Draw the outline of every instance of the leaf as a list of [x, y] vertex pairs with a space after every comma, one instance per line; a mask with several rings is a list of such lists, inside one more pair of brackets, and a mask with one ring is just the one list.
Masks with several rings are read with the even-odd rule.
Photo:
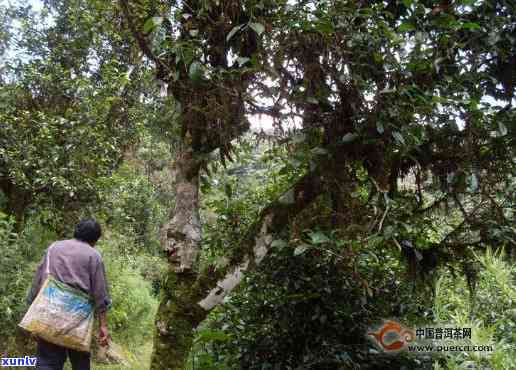
[[377, 130], [379, 134], [383, 134], [384, 132], [384, 127], [382, 123], [381, 122], [377, 122], [376, 125]]
[[240, 67], [241, 67], [245, 64], [250, 61], [250, 58], [246, 57], [238, 57], [237, 60], [236, 60], [239, 66]]
[[295, 144], [299, 144], [304, 143], [306, 139], [306, 135], [303, 133], [298, 133], [293, 136], [292, 141]]
[[226, 38], [226, 42], [229, 42], [232, 37], [243, 27], [243, 25], [239, 25], [234, 27], [233, 28], [228, 34]]
[[316, 98], [312, 97], [309, 97], [305, 100], [309, 103], [314, 104], [319, 104], [319, 102]]
[[413, 2], [413, 0], [402, 0], [403, 3], [406, 8], [410, 8]]
[[189, 32], [189, 33], [192, 37], [196, 37], [199, 33], [199, 30], [195, 29], [191, 29]]
[[198, 333], [198, 335], [196, 339], [197, 342], [204, 343], [216, 341], [223, 341], [221, 342], [227, 341], [232, 338], [229, 335], [220, 330], [216, 330], [208, 329], [202, 331]]
[[473, 22], [465, 22], [467, 23], [463, 23], [462, 26], [463, 29], [472, 30], [480, 30], [481, 28], [482, 27], [478, 24]]
[[202, 65], [198, 62], [196, 61], [192, 63], [189, 68], [189, 77], [194, 81], [198, 81], [202, 79]]
[[310, 235], [312, 245], [313, 244], [322, 244], [330, 242], [330, 239], [323, 233], [319, 231], [315, 232], [312, 232]]
[[488, 40], [488, 44], [491, 46], [495, 46], [499, 41], [501, 37], [499, 33], [493, 31], [489, 33]]
[[399, 143], [405, 145], [405, 141], [401, 133], [397, 131], [394, 131], [392, 134], [393, 138]]
[[503, 136], [507, 135], [508, 131], [507, 127], [500, 121], [498, 123], [498, 132], [500, 137]]
[[295, 168], [299, 168], [302, 164], [303, 166], [303, 161], [302, 161], [298, 159], [295, 158], [290, 161], [291, 165]]
[[279, 198], [278, 201], [282, 204], [291, 204], [295, 203], [295, 197], [294, 190], [292, 189], [290, 189]]
[[475, 192], [478, 188], [479, 182], [478, 184], [478, 179], [476, 175], [473, 172], [469, 178], [469, 185], [468, 190], [471, 192]]
[[249, 26], [259, 35], [261, 35], [265, 30], [265, 26], [260, 23], [250, 23]]
[[200, 180], [202, 187], [206, 190], [210, 189], [211, 188], [211, 184], [207, 176], [200, 176]]
[[273, 241], [272, 240], [271, 246], [272, 248], [276, 248], [281, 249], [287, 245], [287, 242], [281, 239], [277, 239]]
[[231, 185], [228, 183], [226, 183], [224, 189], [225, 193], [228, 198], [231, 198], [233, 194]]
[[162, 24], [163, 20], [163, 17], [151, 17], [153, 18], [149, 18], [144, 24], [144, 26], [143, 28], [145, 33], [149, 33], [154, 29]]
[[380, 91], [380, 94], [384, 94], [396, 92], [396, 88], [388, 89], [387, 87]]
[[416, 30], [416, 26], [414, 24], [407, 22], [401, 24], [398, 29], [399, 32], [404, 32]]
[[385, 238], [389, 238], [393, 236], [394, 234], [394, 230], [393, 226], [389, 225], [383, 229], [383, 234]]
[[315, 155], [324, 155], [328, 154], [328, 151], [326, 149], [318, 147], [314, 148], [310, 151]]
[[348, 133], [342, 138], [342, 142], [345, 143], [349, 143], [355, 140], [359, 137], [359, 135], [355, 133]]
[[333, 25], [329, 22], [322, 21], [318, 21], [315, 26], [316, 30], [323, 34], [332, 34], [334, 31]]
[[299, 255], [303, 253], [311, 247], [307, 244], [303, 243], [304, 244], [301, 244], [297, 247], [295, 248], [294, 253], [295, 256]]

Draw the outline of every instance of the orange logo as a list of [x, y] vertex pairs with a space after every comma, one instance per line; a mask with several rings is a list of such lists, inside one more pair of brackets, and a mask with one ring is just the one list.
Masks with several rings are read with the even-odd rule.
[[415, 332], [411, 329], [404, 327], [400, 323], [393, 321], [387, 321], [375, 331], [368, 332], [367, 335], [373, 339], [377, 345], [387, 352], [394, 352], [403, 349], [407, 344], [415, 339]]

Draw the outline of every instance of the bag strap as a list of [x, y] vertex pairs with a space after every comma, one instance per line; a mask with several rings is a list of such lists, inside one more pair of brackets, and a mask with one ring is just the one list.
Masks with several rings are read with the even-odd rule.
[[47, 276], [50, 275], [50, 254], [51, 250], [55, 244], [54, 242], [48, 249], [47, 251], [46, 258], [46, 271], [45, 271]]

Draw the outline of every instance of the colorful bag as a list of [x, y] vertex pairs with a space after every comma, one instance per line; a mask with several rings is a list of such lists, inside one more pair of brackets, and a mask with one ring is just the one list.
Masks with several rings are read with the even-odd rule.
[[80, 351], [89, 352], [92, 338], [94, 317], [94, 305], [89, 295], [58, 280], [50, 275], [50, 258], [51, 246], [47, 252], [46, 273], [47, 277], [35, 299], [19, 325], [20, 327], [49, 342], [68, 348]]

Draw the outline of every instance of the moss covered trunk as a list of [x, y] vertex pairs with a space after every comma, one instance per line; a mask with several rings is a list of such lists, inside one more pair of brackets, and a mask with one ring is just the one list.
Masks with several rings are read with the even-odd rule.
[[176, 203], [171, 220], [161, 229], [161, 244], [169, 259], [169, 270], [165, 278], [161, 294], [159, 308], [155, 322], [154, 351], [151, 365], [151, 369], [183, 369], [192, 343], [194, 330], [197, 325], [206, 315], [200, 307], [196, 310], [196, 301], [192, 287], [197, 278], [197, 274], [194, 269], [200, 249], [201, 233], [201, 226], [199, 216], [199, 162], [195, 154], [186, 144], [185, 149], [178, 152], [174, 168], [175, 178]]
[[[178, 191], [173, 219], [162, 230], [162, 245], [169, 254], [171, 263], [164, 281], [159, 308], [155, 323], [154, 350], [150, 369], [162, 369], [175, 370], [184, 369], [192, 346], [196, 327], [203, 321], [211, 310], [219, 304], [241, 281], [246, 271], [258, 265], [268, 253], [274, 235], [287, 225], [322, 192], [320, 175], [316, 173], [308, 174], [274, 202], [267, 206], [242, 239], [239, 248], [228, 257], [229, 264], [219, 269], [214, 266], [208, 266], [198, 273], [194, 266], [197, 258], [192, 259], [191, 251], [195, 250], [195, 257], [199, 251], [200, 237], [200, 225], [198, 221], [198, 195], [191, 192], [198, 177], [198, 170], [185, 176], [191, 168], [196, 168], [194, 156], [184, 152], [178, 159], [177, 187]], [[198, 228], [199, 233], [192, 233], [191, 228]], [[193, 173], [197, 173], [196, 178], [190, 177]], [[187, 189], [182, 194], [178, 189]], [[188, 253], [181, 249], [188, 249]]]
[[197, 326], [206, 316], [208, 312], [202, 309], [197, 303], [198, 299], [192, 287], [197, 277], [195, 273], [189, 272], [177, 273], [172, 267], [167, 274], [162, 292], [160, 304], [156, 319], [156, 330], [154, 340], [154, 350], [152, 358], [151, 369], [165, 369], [174, 370], [184, 369], [192, 344], [194, 335], [194, 331]]

